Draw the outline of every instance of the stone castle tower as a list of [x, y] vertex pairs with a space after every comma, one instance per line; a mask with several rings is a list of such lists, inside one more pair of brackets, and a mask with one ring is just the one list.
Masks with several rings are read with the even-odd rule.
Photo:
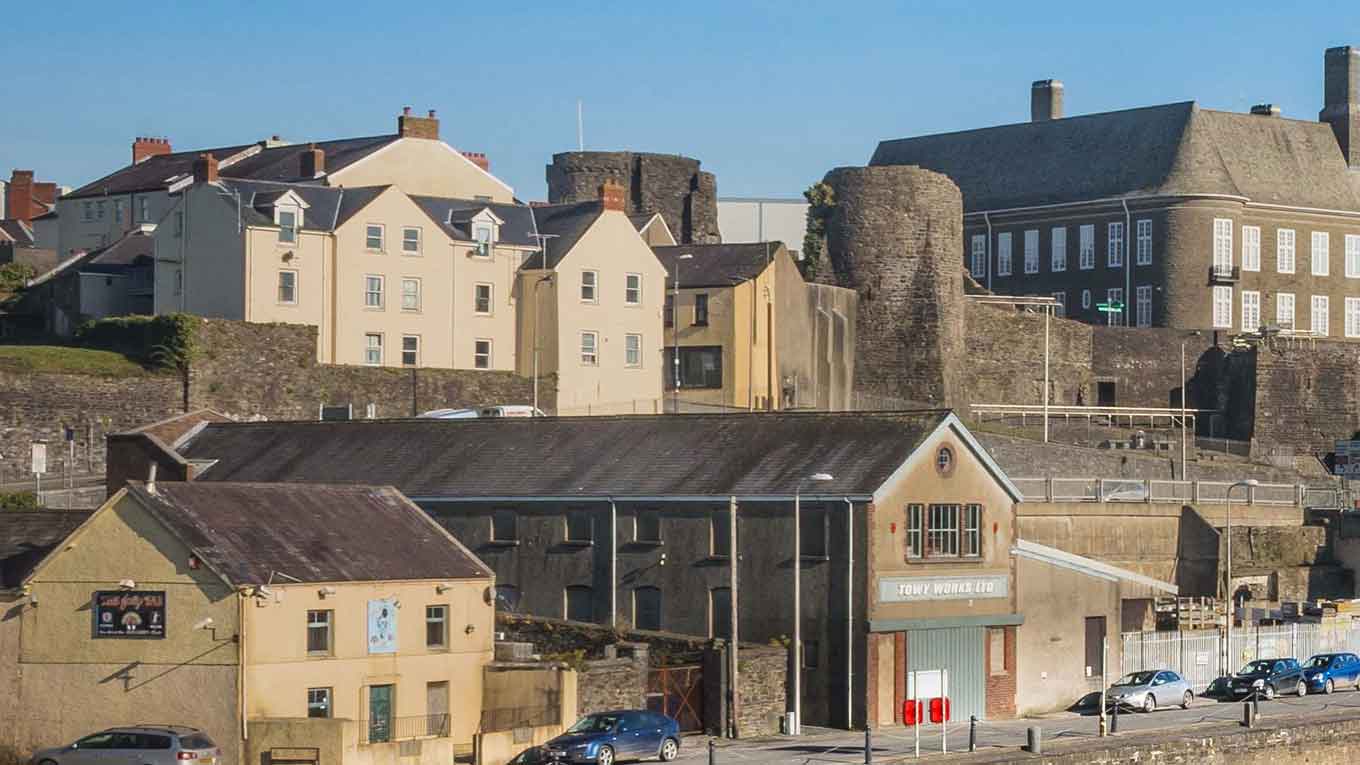
[[677, 155], [627, 152], [567, 152], [554, 155], [552, 163], [545, 168], [550, 203], [567, 203], [597, 199], [600, 186], [610, 178], [625, 188], [628, 214], [660, 213], [678, 242], [682, 244], [721, 243], [717, 214], [716, 180], [712, 173], [701, 171], [699, 160]]
[[967, 404], [960, 400], [965, 362], [965, 310], [963, 292], [963, 215], [961, 191], [947, 176], [913, 166], [838, 167], [823, 179], [834, 190], [834, 206], [826, 224], [827, 254], [839, 284], [858, 292], [857, 344], [854, 376], [856, 392], [887, 398], [955, 408]]

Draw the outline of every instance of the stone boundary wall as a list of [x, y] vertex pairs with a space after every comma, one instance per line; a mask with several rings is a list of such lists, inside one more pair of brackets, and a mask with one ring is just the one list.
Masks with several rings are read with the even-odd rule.
[[[1017, 310], [1006, 306], [970, 304], [966, 306], [966, 374], [960, 379], [962, 391], [956, 398], [971, 404], [1042, 404], [1044, 349], [1044, 314]], [[1079, 396], [1088, 405], [1094, 405], [1092, 325], [1054, 317], [1049, 324], [1049, 381], [1050, 403], [1056, 405], [1077, 405]]]
[[1278, 341], [1273, 348], [1263, 347], [1250, 354], [1244, 353], [1240, 365], [1254, 367], [1254, 454], [1270, 454], [1272, 449], [1289, 448], [1302, 454], [1330, 452], [1336, 439], [1349, 439], [1360, 427], [1360, 344], [1335, 341], [1291, 342]]

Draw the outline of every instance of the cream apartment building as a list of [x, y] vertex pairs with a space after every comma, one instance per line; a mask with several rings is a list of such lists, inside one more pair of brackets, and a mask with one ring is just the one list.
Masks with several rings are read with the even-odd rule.
[[192, 163], [203, 154], [212, 154], [218, 161], [222, 178], [293, 183], [339, 188], [395, 184], [409, 193], [512, 202], [513, 190], [489, 172], [484, 156], [460, 152], [440, 139], [439, 121], [434, 112], [418, 117], [408, 107], [398, 116], [397, 133], [305, 143], [289, 143], [277, 137], [235, 145], [174, 152], [168, 139], [137, 138], [132, 145], [132, 163], [60, 197], [56, 204], [55, 225], [48, 215], [37, 231], [40, 246], [57, 250], [64, 257], [77, 250], [90, 250], [111, 244], [138, 225], [163, 221], [177, 202], [174, 193], [192, 181]]
[[527, 207], [483, 201], [409, 196], [397, 186], [339, 188], [225, 179], [215, 172], [211, 157], [197, 161], [195, 182], [177, 193], [177, 203], [156, 233], [156, 313], [182, 312], [248, 321], [306, 324], [319, 327], [317, 359], [324, 363], [382, 366], [515, 370], [515, 272], [533, 249], [531, 213]]
[[662, 316], [665, 270], [626, 213], [622, 187], [610, 183], [601, 188], [601, 201], [534, 207], [537, 230], [545, 242], [544, 253], [532, 256], [520, 271], [517, 284], [522, 303], [518, 316], [519, 373], [533, 376], [536, 356], [538, 376], [556, 376], [556, 412], [562, 415], [660, 412], [662, 405]]

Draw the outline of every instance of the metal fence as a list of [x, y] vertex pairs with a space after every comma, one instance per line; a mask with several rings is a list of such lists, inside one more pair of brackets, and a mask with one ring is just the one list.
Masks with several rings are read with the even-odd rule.
[[[1037, 502], [1117, 502], [1224, 503], [1233, 483], [1218, 481], [1185, 481], [1121, 478], [1012, 478], [1013, 483], [1021, 490], [1024, 501]], [[1308, 489], [1302, 484], [1262, 484], [1252, 487], [1244, 487], [1233, 492], [1232, 500], [1249, 505], [1304, 505]]]
[[366, 744], [396, 742], [415, 739], [449, 737], [452, 717], [448, 714], [435, 714], [375, 719], [362, 721], [360, 743]]
[[1230, 652], [1224, 654], [1222, 629], [1175, 632], [1142, 632], [1124, 633], [1121, 674], [1142, 670], [1168, 669], [1178, 672], [1199, 692], [1205, 691], [1216, 678], [1237, 670], [1247, 663], [1259, 658], [1295, 657], [1302, 663], [1315, 654], [1339, 651], [1360, 652], [1360, 624], [1340, 621], [1325, 623], [1299, 623], [1267, 627], [1247, 626], [1233, 629]]

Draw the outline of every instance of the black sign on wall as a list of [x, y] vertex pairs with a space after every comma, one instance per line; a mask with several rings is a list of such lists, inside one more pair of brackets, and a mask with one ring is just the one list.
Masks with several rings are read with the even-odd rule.
[[159, 639], [165, 638], [166, 600], [165, 591], [148, 591], [121, 590], [117, 591], [98, 591], [94, 593], [92, 604], [93, 620], [93, 637], [98, 638]]

